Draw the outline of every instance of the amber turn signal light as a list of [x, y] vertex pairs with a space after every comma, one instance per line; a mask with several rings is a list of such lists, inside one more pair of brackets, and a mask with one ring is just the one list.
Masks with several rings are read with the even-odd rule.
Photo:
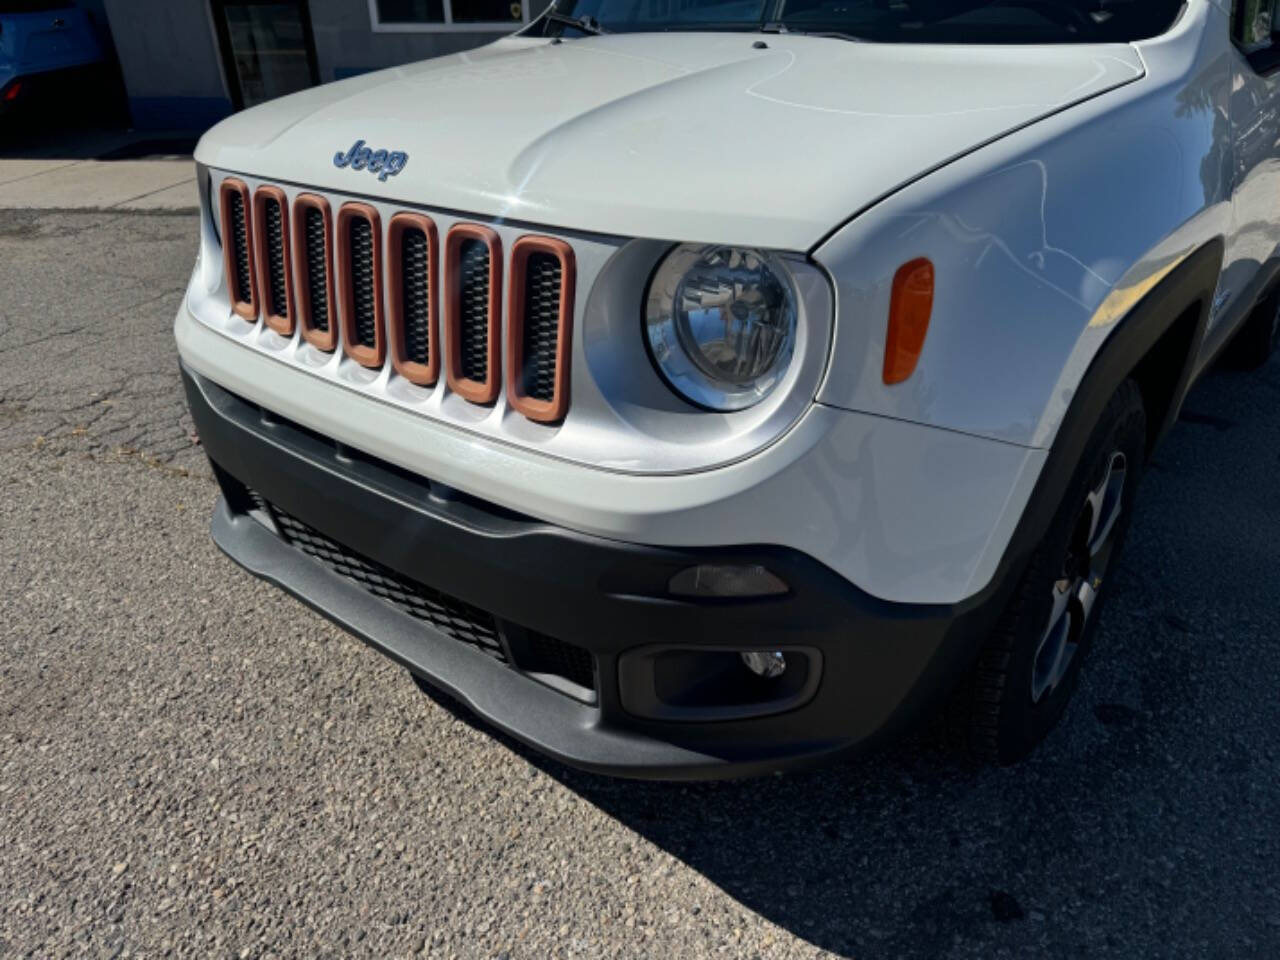
[[920, 258], [905, 264], [898, 270], [893, 281], [883, 374], [884, 383], [892, 385], [906, 381], [915, 371], [927, 334], [934, 300], [935, 270], [931, 260]]

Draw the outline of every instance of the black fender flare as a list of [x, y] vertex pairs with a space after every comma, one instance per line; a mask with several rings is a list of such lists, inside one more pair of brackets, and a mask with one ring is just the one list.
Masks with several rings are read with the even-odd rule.
[[1125, 379], [1129, 377], [1180, 319], [1189, 318], [1191, 326], [1186, 350], [1173, 381], [1171, 398], [1158, 423], [1150, 424], [1153, 448], [1175, 424], [1196, 372], [1196, 361], [1203, 346], [1225, 256], [1225, 242], [1218, 237], [1189, 254], [1121, 319], [1095, 355], [1080, 382], [1050, 448], [1050, 452], [1012, 546], [1030, 520], [1034, 529], [1023, 534], [1029, 544], [1037, 543], [1064, 492], [1072, 472], [1108, 402]]
[[950, 607], [951, 624], [946, 641], [939, 648], [910, 697], [900, 708], [898, 721], [905, 724], [908, 716], [929, 711], [940, 695], [948, 694], [974, 665], [982, 645], [1009, 602], [1034, 551], [1049, 528], [1071, 482], [1092, 433], [1114, 393], [1180, 320], [1193, 323], [1188, 346], [1176, 375], [1171, 400], [1151, 434], [1158, 440], [1173, 426], [1196, 372], [1196, 361], [1203, 345], [1225, 255], [1225, 242], [1217, 237], [1189, 254], [1117, 322], [1080, 381], [1057, 432], [1024, 512], [990, 582], [979, 593]]

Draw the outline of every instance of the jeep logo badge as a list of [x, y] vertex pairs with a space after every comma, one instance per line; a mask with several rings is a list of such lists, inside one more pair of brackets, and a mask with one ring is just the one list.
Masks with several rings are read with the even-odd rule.
[[365, 144], [365, 140], [359, 139], [345, 152], [339, 152], [334, 155], [333, 161], [335, 166], [339, 168], [349, 167], [353, 170], [365, 170], [377, 176], [381, 182], [385, 182], [389, 176], [395, 176], [404, 168], [408, 160], [408, 154], [400, 151], [390, 152], [384, 149], [373, 150]]

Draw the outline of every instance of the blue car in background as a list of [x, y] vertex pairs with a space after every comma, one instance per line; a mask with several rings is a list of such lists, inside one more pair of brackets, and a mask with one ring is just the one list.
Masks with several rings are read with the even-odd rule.
[[97, 66], [104, 61], [104, 51], [93, 22], [87, 11], [71, 5], [67, 0], [0, 0], [0, 113], [4, 113], [35, 95], [51, 81], [64, 80], [68, 72]]

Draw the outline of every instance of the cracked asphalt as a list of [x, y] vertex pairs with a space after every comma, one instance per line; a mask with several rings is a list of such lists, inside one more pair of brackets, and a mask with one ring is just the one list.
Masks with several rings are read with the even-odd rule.
[[1280, 954], [1280, 482], [1280, 360], [1255, 375], [1215, 372], [1202, 383], [1144, 481], [1137, 520], [1080, 693], [1063, 725], [1031, 761], [1015, 770], [972, 770], [956, 763], [925, 733], [861, 760], [798, 776], [705, 785], [636, 784], [577, 774], [529, 755], [419, 693], [403, 670], [221, 557], [206, 534], [216, 492], [183, 406], [170, 327], [195, 251], [193, 214], [0, 212], [0, 957], [122, 956], [793, 957], [1274, 957]]

